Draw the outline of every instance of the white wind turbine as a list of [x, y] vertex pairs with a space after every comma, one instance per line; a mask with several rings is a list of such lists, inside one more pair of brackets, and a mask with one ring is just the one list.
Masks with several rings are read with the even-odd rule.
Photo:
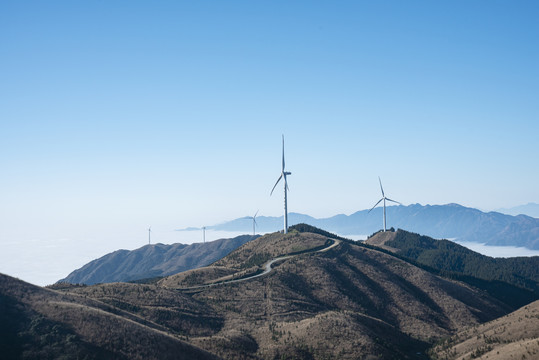
[[256, 233], [256, 225], [257, 225], [256, 221], [256, 217], [259, 211], [258, 209], [257, 212], [253, 215], [255, 216], [249, 217], [246, 218], [251, 219], [252, 219], [253, 223], [253, 235], [257, 234]]
[[402, 205], [401, 203], [394, 200], [390, 199], [385, 196], [381, 181], [379, 176], [379, 181], [382, 194], [382, 198], [369, 210], [369, 214], [383, 199], [383, 223], [384, 233], [386, 230], [386, 200], [389, 201]]
[[284, 181], [284, 232], [286, 235], [288, 227], [287, 204], [287, 193], [288, 189], [287, 180], [287, 175], [291, 175], [291, 172], [286, 172], [285, 170], [285, 166], [284, 143], [284, 135], [282, 135], [282, 169], [281, 174], [274, 186], [270, 194], [270, 196], [271, 196], [275, 188], [279, 182], [283, 177]]
[[148, 242], [150, 245], [151, 241], [151, 225], [148, 229], [148, 241], [150, 242]]

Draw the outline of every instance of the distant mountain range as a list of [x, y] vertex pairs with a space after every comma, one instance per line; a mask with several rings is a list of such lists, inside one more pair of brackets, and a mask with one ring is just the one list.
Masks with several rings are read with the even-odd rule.
[[529, 203], [525, 205], [522, 205], [510, 208], [503, 208], [496, 210], [498, 212], [510, 215], [519, 215], [521, 214], [536, 218], [539, 218], [539, 204], [535, 203]]
[[83, 284], [90, 285], [98, 283], [123, 282], [166, 276], [208, 265], [220, 259], [245, 243], [259, 237], [250, 235], [244, 235], [229, 239], [222, 239], [210, 242], [187, 245], [178, 243], [169, 245], [159, 244], [151, 244], [132, 251], [126, 250], [118, 250], [95, 260], [72, 272], [65, 278], [59, 281], [74, 284]]
[[[494, 212], [485, 212], [456, 204], [438, 205], [426, 205], [414, 204], [407, 206], [391, 206], [386, 208], [388, 227], [399, 228], [437, 238], [454, 239], [461, 241], [477, 242], [489, 245], [525, 247], [531, 249], [539, 249], [539, 219], [524, 215], [513, 216]], [[382, 207], [378, 207], [369, 213], [367, 209], [348, 215], [342, 214], [327, 218], [318, 219], [304, 214], [294, 213], [289, 213], [289, 224], [305, 223], [343, 235], [368, 235], [382, 229]], [[207, 229], [230, 231], [249, 231], [252, 223], [250, 218], [244, 217], [213, 226], [207, 226]], [[257, 230], [261, 232], [270, 232], [282, 229], [283, 217], [274, 217], [258, 216], [257, 221], [258, 225]]]

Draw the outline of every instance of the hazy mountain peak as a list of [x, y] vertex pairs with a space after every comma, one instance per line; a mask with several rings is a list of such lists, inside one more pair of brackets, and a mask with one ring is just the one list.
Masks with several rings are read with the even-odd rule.
[[521, 205], [510, 208], [502, 208], [495, 211], [499, 211], [498, 212], [510, 215], [520, 215], [520, 214], [529, 216], [535, 218], [539, 218], [539, 204], [531, 202], [528, 203], [524, 205]]
[[[516, 246], [532, 249], [539, 249], [539, 219], [507, 215], [493, 212], [486, 213], [479, 210], [453, 203], [442, 205], [423, 205], [419, 204], [391, 206], [386, 208], [387, 227], [400, 228], [438, 238], [448, 238], [491, 245]], [[305, 223], [343, 235], [369, 235], [379, 230], [383, 227], [382, 207], [377, 207], [370, 212], [366, 209], [347, 215], [341, 214], [327, 218], [317, 219], [305, 214], [289, 213], [289, 224]], [[263, 233], [276, 231], [282, 229], [282, 217], [261, 216], [257, 218], [258, 225], [257, 229]], [[248, 221], [237, 219], [222, 224], [213, 226], [214, 230], [237, 231], [250, 232], [251, 225]]]
[[210, 264], [226, 255], [241, 245], [258, 237], [259, 236], [244, 235], [229, 239], [221, 239], [210, 242], [187, 245], [178, 243], [169, 245], [161, 244], [148, 244], [138, 249], [130, 251], [126, 250], [119, 250], [108, 254], [87, 264], [71, 273], [65, 278], [59, 281], [77, 284], [89, 284], [129, 281], [165, 276]]

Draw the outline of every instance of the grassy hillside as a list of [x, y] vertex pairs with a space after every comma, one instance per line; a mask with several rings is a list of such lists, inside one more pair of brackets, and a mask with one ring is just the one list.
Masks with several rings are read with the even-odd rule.
[[476, 358], [489, 359], [539, 359], [539, 300], [508, 315], [490, 322], [469, 328], [458, 333], [440, 343], [429, 352], [433, 359], [472, 359]]
[[[224, 258], [209, 266], [166, 277], [151, 284], [129, 283], [115, 283], [87, 286], [58, 284], [52, 289], [39, 288], [5, 276], [0, 278], [2, 315], [0, 330], [2, 345], [10, 354], [31, 358], [159, 358], [310, 359], [356, 359], [360, 358], [409, 359], [427, 359], [426, 353], [435, 343], [462, 331], [511, 313], [512, 307], [469, 284], [438, 276], [434, 270], [376, 247], [336, 237], [324, 231], [307, 226], [298, 226], [285, 235], [278, 233], [268, 234], [243, 245]], [[282, 255], [288, 255], [274, 264], [271, 270], [267, 265], [269, 260]], [[263, 276], [249, 277], [263, 269], [269, 269]], [[240, 282], [228, 281], [241, 278]]]
[[[322, 253], [306, 252], [285, 260], [266, 276], [239, 283], [229, 283], [188, 291], [195, 300], [208, 306], [222, 316], [222, 325], [210, 335], [189, 337], [192, 343], [225, 357], [270, 359], [293, 355], [299, 358], [354, 358], [373, 355], [389, 358], [413, 358], [428, 348], [432, 342], [461, 328], [493, 319], [509, 312], [510, 307], [464, 284], [441, 278], [396, 257], [355, 243], [342, 241], [337, 247]], [[315, 249], [327, 242], [329, 236], [291, 231], [288, 235], [270, 234], [250, 242], [211, 266], [164, 278], [158, 285], [180, 290], [187, 286], [210, 283], [245, 270], [244, 264], [253, 260], [253, 270], [271, 257], [308, 249]]]
[[169, 334], [166, 328], [155, 325], [146, 319], [137, 317], [131, 313], [87, 297], [82, 297], [70, 292], [63, 293], [38, 287], [4, 275], [0, 274], [0, 348], [2, 352], [2, 358], [11, 359], [194, 359], [216, 359], [216, 357]]

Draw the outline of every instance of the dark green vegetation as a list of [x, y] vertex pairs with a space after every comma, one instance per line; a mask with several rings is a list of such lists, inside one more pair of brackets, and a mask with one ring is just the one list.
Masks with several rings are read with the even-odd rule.
[[244, 235], [229, 239], [222, 239], [205, 243], [197, 243], [189, 245], [181, 244], [174, 244], [170, 245], [158, 244], [147, 245], [134, 251], [120, 250], [113, 252], [93, 261], [74, 271], [65, 278], [59, 281], [75, 284], [85, 284], [90, 285], [100, 283], [139, 281], [149, 282], [156, 281], [160, 278], [180, 272], [208, 265], [222, 258], [245, 243], [257, 238], [259, 236]]
[[409, 259], [421, 266], [429, 268], [443, 276], [459, 280], [487, 291], [493, 296], [516, 308], [520, 307], [535, 300], [539, 299], [539, 257], [495, 258], [482, 255], [453, 242], [446, 240], [439, 240], [402, 230], [398, 230], [389, 238], [381, 243], [375, 238], [383, 235], [377, 234], [367, 240], [367, 244], [377, 243], [386, 247], [392, 248], [397, 255], [405, 259]]
[[448, 240], [437, 240], [421, 235], [399, 230], [394, 239], [385, 244], [399, 249], [399, 254], [417, 261], [421, 263], [443, 271], [460, 273], [487, 280], [499, 280], [532, 290], [539, 294], [539, 256], [531, 257], [505, 258], [493, 258], [475, 252]]
[[[211, 265], [143, 283], [116, 283], [87, 286], [66, 284], [57, 284], [47, 289], [36, 287], [5, 276], [0, 276], [0, 298], [2, 347], [16, 358], [154, 358], [210, 358], [214, 356], [231, 359], [425, 359], [432, 346], [470, 328], [501, 317], [515, 310], [513, 306], [466, 282], [440, 276], [441, 271], [395, 253], [385, 243], [397, 233], [380, 233], [371, 239], [375, 244], [370, 245], [345, 239], [305, 224], [294, 227], [288, 234], [273, 233], [248, 242]], [[293, 255], [273, 264], [273, 270], [266, 275], [239, 282], [226, 282], [259, 273], [267, 261], [283, 255]]]

